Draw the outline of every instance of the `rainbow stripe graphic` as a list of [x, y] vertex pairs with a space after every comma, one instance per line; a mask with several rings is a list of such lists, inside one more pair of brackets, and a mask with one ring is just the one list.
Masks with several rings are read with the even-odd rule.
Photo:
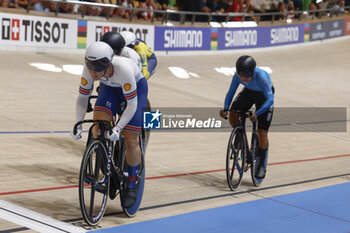
[[78, 42], [77, 47], [80, 49], [86, 49], [87, 37], [87, 21], [82, 20], [78, 20]]
[[218, 28], [211, 28], [211, 50], [217, 50], [218, 48]]
[[309, 38], [310, 24], [309, 23], [305, 23], [304, 26], [304, 42], [309, 42]]

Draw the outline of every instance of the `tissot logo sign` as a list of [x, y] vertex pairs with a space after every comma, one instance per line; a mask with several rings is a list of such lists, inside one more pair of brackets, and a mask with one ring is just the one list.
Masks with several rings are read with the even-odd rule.
[[48, 18], [28, 16], [15, 15], [7, 14], [0, 14], [1, 25], [0, 36], [0, 44], [27, 45], [33, 45], [53, 47], [65, 47], [72, 48], [76, 47], [76, 38], [68, 35], [76, 35], [76, 20], [65, 20], [52, 18]]
[[88, 45], [95, 41], [100, 41], [101, 38], [104, 33], [111, 31], [121, 32], [122, 31], [130, 31], [134, 33], [136, 37], [137, 38], [141, 39], [146, 42], [149, 46], [153, 48], [154, 40], [154, 27], [152, 26], [142, 25], [130, 24], [108, 23], [103, 23], [99, 22], [89, 21], [88, 24], [88, 28], [87, 43]]

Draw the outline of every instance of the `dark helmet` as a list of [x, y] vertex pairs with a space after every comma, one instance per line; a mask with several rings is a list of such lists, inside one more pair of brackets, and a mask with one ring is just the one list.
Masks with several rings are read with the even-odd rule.
[[113, 50], [107, 43], [99, 41], [100, 42], [93, 42], [87, 49], [85, 55], [85, 63], [88, 68], [97, 72], [102, 72], [107, 70], [110, 65], [113, 58], [114, 54]]
[[250, 56], [245, 55], [240, 57], [239, 57], [236, 63], [236, 70], [237, 74], [242, 75], [247, 78], [251, 77], [254, 73], [254, 71], [256, 67], [256, 63], [254, 59]]
[[122, 50], [125, 46], [125, 41], [123, 37], [117, 32], [107, 32], [102, 36], [101, 41], [102, 41], [110, 45], [114, 51], [115, 55], [120, 55], [122, 51]]

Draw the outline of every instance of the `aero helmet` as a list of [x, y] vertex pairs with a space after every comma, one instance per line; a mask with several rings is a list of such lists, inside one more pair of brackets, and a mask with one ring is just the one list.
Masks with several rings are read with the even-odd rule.
[[254, 59], [250, 56], [245, 55], [240, 57], [239, 57], [236, 63], [236, 68], [237, 74], [242, 75], [247, 78], [251, 77], [254, 73], [254, 71], [256, 67], [256, 63]]
[[129, 31], [123, 31], [119, 34], [124, 38], [126, 46], [130, 47], [132, 48], [135, 44], [136, 38], [135, 34]]
[[87, 49], [85, 55], [85, 63], [88, 68], [93, 70], [97, 72], [101, 72], [106, 71], [110, 64], [114, 55], [113, 49], [112, 49], [107, 43], [103, 42], [98, 41], [100, 42], [95, 42], [90, 45]]
[[125, 41], [123, 37], [117, 32], [107, 32], [102, 36], [101, 41], [102, 41], [108, 44], [114, 51], [115, 55], [120, 55], [122, 51], [122, 50], [125, 46]]

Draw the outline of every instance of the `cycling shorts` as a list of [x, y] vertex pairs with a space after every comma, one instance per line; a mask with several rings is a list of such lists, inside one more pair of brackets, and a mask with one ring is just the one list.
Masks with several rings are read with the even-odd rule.
[[[234, 100], [231, 106], [231, 109], [248, 111], [255, 103], [256, 110], [260, 109], [263, 104], [265, 103], [266, 99], [266, 98], [263, 93], [264, 92], [256, 91], [246, 88], [244, 88], [237, 96]], [[274, 109], [273, 104], [267, 111], [262, 114], [258, 116], [258, 129], [268, 130], [270, 126], [272, 119]], [[272, 88], [274, 94], [274, 89], [272, 86]]]
[[[122, 104], [126, 102], [124, 97], [123, 92], [121, 87], [113, 87], [102, 84], [101, 87], [98, 98], [95, 104], [95, 107], [101, 107], [98, 109], [107, 109], [105, 110], [96, 110], [99, 111], [104, 111], [108, 113], [112, 119], [118, 113], [122, 111]], [[147, 101], [148, 87], [146, 79], [142, 77], [137, 83], [137, 99], [138, 105], [135, 113], [131, 120], [127, 124], [123, 129], [127, 129], [137, 131], [141, 130], [143, 123], [143, 113], [145, 110], [147, 105]]]

